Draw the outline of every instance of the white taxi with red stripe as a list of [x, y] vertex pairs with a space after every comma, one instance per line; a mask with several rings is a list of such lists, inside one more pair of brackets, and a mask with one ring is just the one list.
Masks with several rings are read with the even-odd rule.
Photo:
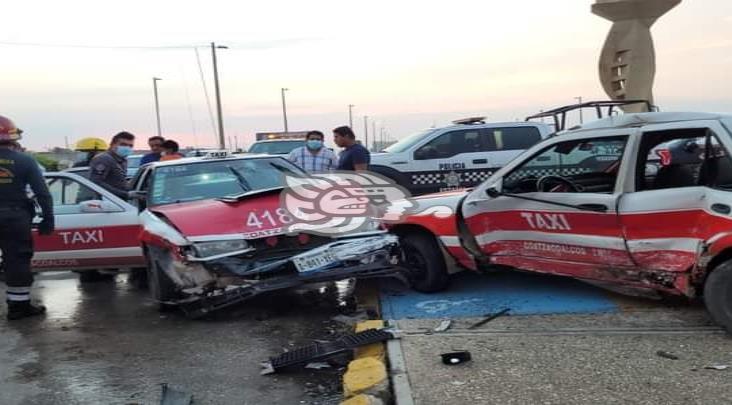
[[482, 270], [504, 266], [529, 271], [569, 276], [610, 287], [619, 286], [691, 297], [703, 296], [712, 317], [732, 333], [732, 128], [732, 116], [698, 113], [647, 113], [614, 116], [562, 132], [531, 148], [471, 192], [427, 196], [417, 200], [421, 206], [450, 206], [457, 214], [440, 218], [433, 216], [412, 216], [389, 228], [400, 235], [407, 260], [430, 269], [421, 286], [424, 291], [439, 290], [447, 285], [447, 270], [451, 260], [465, 268]]
[[34, 236], [35, 253], [31, 264], [35, 271], [52, 270], [88, 270], [144, 267], [144, 261], [139, 241], [140, 227], [138, 217], [138, 209], [81, 176], [71, 173], [44, 173], [53, 200], [56, 228], [52, 235], [41, 237]]

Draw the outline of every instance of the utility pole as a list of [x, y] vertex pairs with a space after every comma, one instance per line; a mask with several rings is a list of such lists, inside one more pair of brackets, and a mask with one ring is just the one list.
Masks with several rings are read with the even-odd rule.
[[285, 92], [290, 90], [287, 88], [281, 88], [282, 107], [283, 111], [284, 127], [285, 134], [289, 132], [288, 127], [288, 123], [286, 105]]
[[163, 79], [161, 79], [153, 76], [154, 97], [155, 103], [155, 107], [157, 123], [157, 134], [158, 136], [162, 136], [161, 126], [160, 113], [159, 104], [158, 91], [157, 82], [161, 80]]
[[368, 116], [364, 116], [364, 125], [365, 141], [364, 139], [365, 146], [368, 150], [368, 142], [369, 138], [368, 133]]
[[[580, 120], [580, 124], [583, 124], [584, 120], [583, 119], [583, 111], [581, 107], [579, 110]], [[576, 98], [574, 99], [578, 101], [578, 104], [582, 104], [583, 100], [583, 97], [579, 96], [580, 97], [574, 97]]]
[[[373, 143], [375, 147], [375, 144], [378, 140], [378, 136], [376, 130], [376, 124], [375, 120], [372, 120], [372, 132], [371, 132], [374, 139]], [[374, 149], [378, 149], [376, 148], [371, 148]]]
[[349, 113], [349, 126], [352, 130], [353, 128], [353, 107], [356, 105], [350, 104], [348, 105]]
[[219, 82], [217, 62], [216, 53], [216, 49], [229, 49], [225, 46], [216, 46], [214, 42], [211, 42], [214, 78], [215, 85], [216, 101], [217, 105], [219, 146], [223, 149], [225, 149], [224, 125], [223, 124], [222, 110], [220, 88]]

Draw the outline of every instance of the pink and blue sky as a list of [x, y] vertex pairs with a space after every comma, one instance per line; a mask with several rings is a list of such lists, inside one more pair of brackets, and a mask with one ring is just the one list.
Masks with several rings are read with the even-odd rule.
[[[159, 84], [163, 133], [188, 145], [215, 145], [215, 138], [202, 87], [193, 46], [197, 45], [212, 97], [210, 40], [231, 47], [219, 53], [226, 136], [238, 137], [240, 146], [252, 143], [254, 132], [283, 129], [279, 88], [287, 86], [290, 130], [320, 129], [325, 132], [348, 121], [347, 104], [354, 104], [356, 132], [363, 133], [363, 115], [370, 115], [396, 139], [423, 128], [479, 113], [495, 121], [514, 120], [543, 109], [573, 102], [573, 98], [605, 99], [597, 75], [597, 59], [611, 23], [590, 13], [591, 0], [389, 1], [146, 1], [104, 2], [87, 0], [10, 2], [3, 5], [3, 28], [0, 34], [2, 100], [0, 114], [11, 117], [25, 132], [25, 145], [40, 150], [91, 135], [107, 138], [119, 130], [128, 130], [144, 138], [155, 133], [152, 76], [164, 78]], [[663, 110], [732, 111], [732, 3], [728, 0], [686, 0], [654, 25], [658, 64], [655, 93], [657, 102]], [[71, 47], [37, 45], [76, 45]]]

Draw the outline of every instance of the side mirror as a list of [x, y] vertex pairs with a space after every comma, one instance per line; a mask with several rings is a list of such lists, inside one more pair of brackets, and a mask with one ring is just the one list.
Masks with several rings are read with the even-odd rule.
[[485, 191], [487, 195], [491, 198], [496, 198], [500, 196], [501, 194], [502, 193], [495, 188], [493, 187], [489, 188], [488, 187]]
[[417, 150], [414, 154], [415, 161], [416, 160], [424, 160], [433, 159], [437, 158], [437, 151], [432, 147], [424, 147], [424, 148]]
[[130, 191], [129, 193], [130, 199], [137, 200], [145, 200], [147, 197], [147, 191], [141, 190], [136, 190], [134, 191]]
[[84, 201], [79, 204], [81, 213], [107, 213], [118, 212], [122, 210], [114, 204], [110, 202], [101, 200], [87, 200], [89, 201]]

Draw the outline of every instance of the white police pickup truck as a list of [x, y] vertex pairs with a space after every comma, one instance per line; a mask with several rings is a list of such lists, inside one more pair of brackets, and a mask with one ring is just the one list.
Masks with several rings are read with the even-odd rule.
[[552, 131], [548, 125], [538, 122], [520, 122], [486, 123], [484, 116], [455, 121], [450, 126], [439, 128], [432, 128], [412, 135], [385, 149], [383, 153], [372, 153], [370, 170], [390, 178], [416, 195], [475, 187], [522, 152], [548, 136]]

